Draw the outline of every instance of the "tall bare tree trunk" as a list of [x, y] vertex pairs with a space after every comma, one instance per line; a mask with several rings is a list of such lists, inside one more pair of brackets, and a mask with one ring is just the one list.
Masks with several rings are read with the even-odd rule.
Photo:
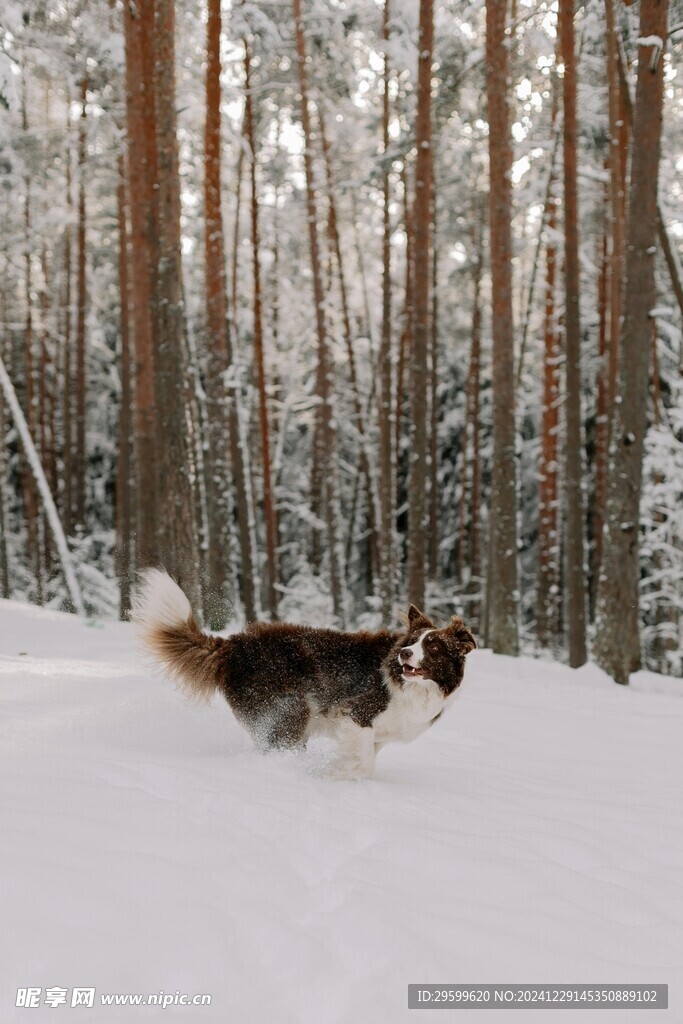
[[[328, 232], [337, 268], [340, 292], [343, 332], [351, 386], [355, 425], [358, 432], [360, 449], [359, 456], [361, 474], [365, 486], [371, 559], [370, 588], [372, 588], [372, 572], [378, 568], [377, 536], [376, 524], [377, 520], [376, 501], [374, 483], [374, 471], [371, 464], [369, 442], [358, 378], [349, 305], [346, 272], [338, 224], [337, 207], [335, 195], [335, 186], [329, 142], [327, 136], [323, 114], [320, 110], [318, 114], [325, 168], [329, 207], [328, 222]], [[352, 516], [350, 536], [352, 535], [353, 521]]]
[[544, 347], [541, 443], [541, 455], [539, 471], [538, 542], [538, 566], [536, 634], [539, 645], [544, 649], [557, 640], [559, 621], [559, 573], [558, 442], [560, 387], [560, 366], [561, 350], [555, 302], [557, 252], [556, 248], [557, 214], [554, 195], [549, 196], [547, 219]]
[[508, 67], [509, 57], [506, 35], [506, 0], [489, 0], [486, 10], [487, 28], [487, 87], [489, 135], [490, 191], [490, 243], [493, 304], [492, 317], [493, 347], [493, 461], [489, 518], [491, 523], [489, 556], [491, 584], [487, 600], [490, 641], [494, 651], [510, 655], [519, 654], [518, 617], [519, 599], [517, 557], [517, 473], [515, 453], [515, 421], [514, 354], [512, 309], [511, 182], [511, 158]]
[[571, 667], [580, 667], [587, 659], [586, 639], [584, 521], [582, 489], [582, 455], [580, 302], [577, 174], [576, 69], [574, 29], [574, 0], [559, 0], [559, 27], [564, 67], [563, 96], [565, 247], [565, 359], [566, 381], [565, 414], [565, 473], [567, 622], [569, 663]]
[[438, 402], [438, 368], [439, 342], [438, 319], [438, 261], [437, 238], [437, 198], [434, 166], [432, 166], [432, 215], [433, 234], [431, 272], [432, 276], [431, 291], [430, 344], [429, 379], [430, 412], [429, 435], [429, 527], [428, 550], [429, 578], [433, 581], [437, 580], [438, 570], [439, 536], [438, 441], [439, 407]]
[[164, 514], [158, 517], [160, 554], [163, 564], [177, 579], [195, 608], [200, 602], [197, 542], [191, 481], [185, 407], [184, 310], [183, 302], [180, 227], [180, 192], [175, 97], [175, 15], [174, 0], [155, 0], [155, 53], [154, 84], [158, 169], [158, 290], [156, 310], [157, 325], [154, 367], [157, 423], [159, 478], [159, 502]]
[[468, 620], [475, 629], [480, 629], [481, 611], [481, 597], [483, 586], [481, 558], [481, 489], [480, 422], [481, 361], [481, 281], [483, 265], [483, 222], [478, 230], [476, 261], [473, 273], [474, 279], [474, 293], [472, 323], [472, 341], [469, 374], [469, 388], [471, 396], [470, 410], [471, 416], [471, 472], [469, 555], [469, 592], [472, 598]]
[[313, 282], [318, 346], [317, 391], [320, 402], [319, 410], [318, 455], [321, 466], [324, 459], [327, 469], [324, 489], [331, 591], [335, 616], [340, 625], [344, 625], [343, 577], [342, 554], [339, 543], [339, 491], [337, 449], [337, 436], [333, 408], [333, 372], [324, 316], [324, 298], [317, 229], [318, 218], [313, 167], [305, 40], [301, 4], [301, 0], [293, 0], [293, 11], [296, 33], [298, 70], [301, 99], [301, 117], [305, 143], [304, 155], [310, 251]]
[[[50, 277], [47, 253], [44, 247], [40, 258], [42, 278], [42, 286], [40, 290], [40, 322], [39, 345], [38, 394], [38, 427], [37, 442], [40, 460], [45, 469], [47, 482], [52, 494], [56, 493], [54, 466], [51, 450], [50, 401], [50, 347], [49, 328], [50, 306]], [[52, 566], [51, 540], [46, 516], [44, 512], [40, 520], [41, 541], [43, 546], [44, 568], [46, 580], [50, 578]]]
[[[404, 206], [404, 229], [406, 238], [405, 251], [405, 273], [404, 296], [403, 325], [399, 341], [396, 373], [395, 422], [395, 459], [400, 461], [403, 435], [405, 402], [405, 374], [407, 357], [413, 350], [414, 324], [414, 218], [410, 205], [407, 165], [404, 159], [402, 174]], [[397, 489], [399, 481], [396, 479]]]
[[461, 585], [465, 582], [464, 563], [467, 554], [469, 572], [465, 590], [472, 597], [472, 604], [468, 612], [468, 623], [479, 629], [482, 581], [481, 576], [481, 544], [480, 527], [481, 505], [481, 470], [479, 441], [481, 342], [481, 281], [483, 266], [483, 217], [474, 229], [474, 257], [472, 267], [473, 297], [470, 358], [467, 381], [466, 409], [462, 449], [462, 480], [456, 563], [456, 581]]
[[415, 231], [415, 326], [411, 359], [410, 394], [411, 422], [409, 451], [408, 499], [409, 511], [408, 546], [408, 597], [410, 602], [423, 607], [425, 598], [427, 447], [427, 391], [430, 306], [430, 244], [432, 163], [431, 136], [431, 96], [433, 29], [433, 0], [420, 0], [418, 79], [416, 130], [417, 159], [416, 164], [414, 217]]
[[66, 170], [65, 180], [67, 216], [64, 234], [64, 278], [63, 301], [63, 395], [62, 399], [63, 433], [63, 468], [64, 484], [62, 518], [66, 535], [70, 536], [73, 530], [73, 439], [72, 354], [72, 218], [73, 211], [70, 134], [70, 118], [67, 118], [67, 143], [64, 155]]
[[601, 412], [599, 460], [600, 487], [596, 489], [596, 526], [595, 577], [599, 576], [602, 556], [602, 533], [606, 511], [606, 490], [605, 486], [607, 455], [610, 445], [617, 389], [619, 353], [623, 298], [625, 258], [626, 208], [626, 182], [629, 126], [625, 109], [624, 88], [620, 80], [619, 65], [619, 35], [615, 17], [614, 0], [605, 0], [610, 146], [608, 162], [610, 226], [609, 238], [608, 297], [609, 322], [606, 334], [601, 388], [605, 391], [599, 396], [605, 407]]
[[648, 382], [651, 339], [650, 311], [655, 305], [655, 244], [657, 236], [657, 191], [662, 121], [664, 71], [663, 46], [667, 36], [668, 0], [641, 0], [640, 13], [637, 88], [633, 128], [633, 148], [626, 250], [626, 279], [620, 353], [619, 397], [615, 417], [608, 481], [608, 504], [602, 572], [599, 583], [595, 650], [598, 662], [618, 683], [627, 684], [630, 673], [640, 667], [639, 620], [639, 513], [642, 484], [644, 442], [647, 429]]
[[260, 257], [259, 251], [260, 239], [259, 210], [256, 171], [257, 162], [254, 123], [253, 101], [251, 93], [251, 50], [249, 42], [245, 39], [245, 115], [244, 119], [245, 135], [250, 149], [251, 223], [253, 266], [253, 335], [259, 399], [259, 415], [262, 467], [264, 516], [265, 521], [267, 577], [266, 586], [267, 601], [271, 622], [278, 618], [278, 526], [271, 461], [270, 421], [264, 349]]
[[606, 487], [609, 445], [608, 376], [608, 290], [609, 284], [608, 227], [606, 223], [599, 242], [598, 261], [599, 267], [598, 290], [598, 362], [595, 424], [595, 453], [593, 517], [594, 546], [592, 556], [589, 597], [592, 617], [594, 618], [596, 594], [601, 562], [606, 496]]
[[396, 426], [396, 407], [393, 394], [392, 340], [391, 221], [390, 206], [391, 202], [389, 148], [390, 97], [389, 92], [391, 70], [388, 51], [390, 0], [385, 0], [382, 19], [383, 61], [382, 128], [382, 152], [383, 156], [382, 177], [383, 212], [382, 261], [382, 322], [379, 355], [379, 399], [378, 403], [379, 455], [379, 500], [380, 504], [379, 535], [380, 590], [383, 620], [387, 625], [392, 621], [395, 583], [395, 478], [394, 437]]
[[80, 530], [85, 530], [86, 502], [86, 468], [87, 464], [86, 437], [86, 308], [87, 301], [86, 284], [86, 210], [85, 187], [86, 127], [86, 111], [88, 80], [85, 74], [81, 81], [81, 109], [78, 139], [78, 207], [77, 242], [77, 278], [76, 369], [75, 442], [75, 521]]
[[235, 176], [235, 209], [233, 227], [233, 240], [231, 270], [231, 299], [229, 310], [233, 324], [235, 337], [238, 337], [238, 325], [237, 321], [238, 305], [239, 263], [240, 221], [242, 198], [242, 187], [244, 156], [244, 148], [240, 145]]
[[121, 388], [118, 433], [118, 453], [116, 477], [116, 567], [120, 591], [119, 613], [121, 619], [126, 619], [130, 610], [133, 556], [132, 547], [132, 444], [131, 413], [132, 405], [129, 309], [128, 238], [125, 158], [122, 154], [119, 158], [119, 180], [117, 193], [118, 232], [119, 252], [118, 257], [120, 304], [120, 358]]
[[626, 172], [622, 142], [624, 134], [622, 89], [619, 79], [619, 45], [613, 0], [605, 0], [608, 86], [610, 143], [609, 164], [609, 188], [611, 232], [610, 289], [609, 372], [609, 417], [613, 415], [613, 403], [616, 392], [619, 343], [624, 282], [625, 204]]
[[154, 29], [154, 0], [126, 0], [124, 7], [126, 66], [127, 145], [128, 194], [131, 218], [131, 308], [134, 345], [136, 472], [136, 548], [138, 569], [156, 564], [160, 558], [156, 531], [158, 502], [158, 468], [156, 445], [154, 379], [154, 322], [152, 313], [156, 303], [157, 255], [155, 223], [157, 161], [154, 122], [153, 37]]
[[[38, 416], [38, 398], [36, 386], [33, 315], [32, 232], [31, 197], [31, 181], [28, 174], [25, 179], [24, 220], [24, 277], [25, 317], [23, 350], [25, 386], [25, 407], [28, 429], [32, 437], [36, 436]], [[26, 521], [27, 551], [27, 562], [33, 570], [36, 585], [35, 602], [41, 604], [43, 599], [43, 565], [37, 489], [27, 461], [22, 460], [22, 491]], [[25, 77], [24, 75], [22, 103], [22, 128], [27, 135], [29, 128]]]
[[[220, 55], [221, 17], [220, 0], [210, 0], [208, 8], [204, 171], [206, 333], [207, 337], [206, 408], [207, 431], [204, 457], [208, 536], [208, 578], [204, 595], [206, 621], [214, 628], [222, 629], [227, 619], [230, 560], [229, 518], [230, 514], [229, 496], [231, 488], [228, 469], [230, 449], [228, 405], [239, 401], [236, 389], [229, 397], [226, 391], [225, 376], [229, 366], [229, 330], [223, 217], [221, 206], [221, 112]], [[252, 568], [248, 564], [244, 568], [248, 591]], [[246, 618], [253, 619], [255, 610], [251, 601]], [[251, 555], [248, 529], [246, 535], [248, 559]], [[238, 461], [241, 466], [241, 451], [237, 446]]]

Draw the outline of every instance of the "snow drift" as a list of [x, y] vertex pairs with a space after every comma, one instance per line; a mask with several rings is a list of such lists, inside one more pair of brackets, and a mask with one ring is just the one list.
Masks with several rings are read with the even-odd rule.
[[[681, 683], [641, 672], [630, 689], [614, 686], [592, 666], [576, 672], [545, 662], [472, 653], [460, 699], [436, 726], [409, 746], [392, 745], [381, 752], [373, 781], [334, 784], [307, 775], [305, 759], [257, 754], [223, 702], [193, 706], [169, 682], [153, 677], [136, 655], [132, 628], [122, 624], [97, 625], [11, 602], [0, 602], [0, 692], [2, 696], [0, 873], [2, 888], [0, 1020], [174, 1021], [264, 1024], [395, 1024], [422, 1016], [406, 1009], [408, 982], [669, 982], [671, 1021], [683, 1019], [679, 985], [683, 955], [683, 827], [680, 814], [682, 691]], [[210, 993], [211, 1006], [117, 1006], [14, 1008], [19, 986], [93, 986], [100, 993]], [[589, 1020], [588, 1010], [547, 1014], [553, 1022]], [[453, 1020], [486, 1022], [488, 1014], [460, 1010]], [[633, 1020], [662, 1022], [664, 1015], [644, 1009]], [[606, 1010], [600, 1021], [623, 1020], [623, 1012]]]

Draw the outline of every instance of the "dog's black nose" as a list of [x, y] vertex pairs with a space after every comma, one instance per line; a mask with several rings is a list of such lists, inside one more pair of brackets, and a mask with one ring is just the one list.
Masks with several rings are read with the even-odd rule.
[[401, 649], [399, 653], [399, 661], [407, 661], [410, 659], [412, 652], [411, 648], [407, 647]]

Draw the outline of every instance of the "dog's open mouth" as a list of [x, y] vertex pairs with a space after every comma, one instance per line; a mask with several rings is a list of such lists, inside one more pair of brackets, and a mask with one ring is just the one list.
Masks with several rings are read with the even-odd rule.
[[424, 674], [421, 668], [415, 668], [409, 665], [404, 664], [402, 667], [404, 675], [408, 677], [423, 677]]

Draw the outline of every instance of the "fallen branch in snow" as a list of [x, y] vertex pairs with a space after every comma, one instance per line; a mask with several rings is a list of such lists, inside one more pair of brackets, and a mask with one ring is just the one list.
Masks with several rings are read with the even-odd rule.
[[75, 573], [73, 563], [61, 522], [37, 452], [30, 434], [26, 420], [16, 395], [16, 393], [3, 361], [0, 356], [0, 383], [23, 445], [25, 453], [43, 503], [49, 525], [55, 541], [67, 586], [75, 611], [84, 617], [85, 611], [81, 592]]

